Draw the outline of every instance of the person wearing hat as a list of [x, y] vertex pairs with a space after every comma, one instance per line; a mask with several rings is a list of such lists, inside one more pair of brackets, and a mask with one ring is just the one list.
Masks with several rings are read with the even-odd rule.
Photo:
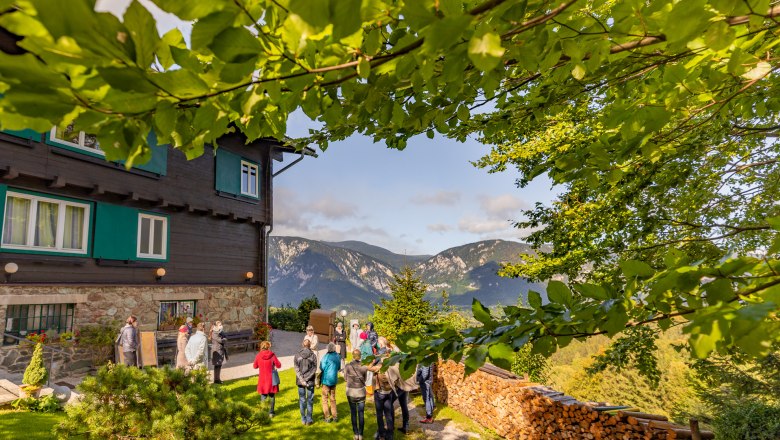
[[185, 322], [186, 328], [187, 326], [188, 337], [192, 335], [193, 331], [193, 318], [191, 317], [187, 317]]
[[186, 325], [184, 324], [179, 327], [177, 335], [177, 349], [176, 364], [176, 368], [186, 369], [188, 365], [188, 362], [185, 354], [185, 350], [189, 339], [189, 331]]
[[365, 360], [368, 356], [372, 356], [374, 355], [373, 351], [373, 347], [368, 340], [368, 336], [366, 332], [361, 332], [359, 336], [361, 341], [359, 348], [361, 355], [361, 359]]
[[359, 350], [361, 342], [360, 335], [361, 332], [359, 322], [356, 318], [350, 321], [349, 339], [351, 347], [351, 350]]

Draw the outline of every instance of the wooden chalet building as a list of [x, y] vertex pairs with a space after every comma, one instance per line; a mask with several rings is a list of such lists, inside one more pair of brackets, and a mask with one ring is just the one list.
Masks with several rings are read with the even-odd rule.
[[[5, 335], [24, 336], [32, 332], [46, 331], [52, 334], [71, 332], [85, 325], [112, 318], [122, 322], [130, 314], [138, 316], [142, 330], [167, 330], [186, 316], [200, 316], [206, 321], [222, 320], [228, 330], [248, 329], [264, 314], [267, 302], [266, 280], [267, 244], [272, 222], [272, 183], [273, 163], [294, 150], [272, 140], [259, 140], [247, 145], [242, 134], [225, 135], [214, 155], [208, 150], [199, 158], [188, 161], [182, 153], [166, 146], [153, 145], [153, 158], [147, 163], [128, 170], [123, 165], [106, 161], [93, 135], [53, 129], [50, 133], [0, 131], [0, 215], [2, 230], [0, 237], [0, 321]], [[17, 340], [4, 335], [0, 353], [0, 368], [9, 363], [2, 351], [14, 350]]]

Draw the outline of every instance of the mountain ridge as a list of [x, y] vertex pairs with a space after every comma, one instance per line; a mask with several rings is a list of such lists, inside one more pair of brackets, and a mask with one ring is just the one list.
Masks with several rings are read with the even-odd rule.
[[501, 278], [496, 274], [503, 262], [520, 262], [523, 255], [534, 253], [531, 247], [525, 243], [503, 240], [489, 240], [466, 244], [447, 249], [435, 255], [400, 255], [381, 247], [358, 241], [326, 242], [297, 237], [273, 236], [271, 240], [269, 254], [269, 304], [277, 306], [289, 303], [295, 306], [302, 298], [315, 294], [326, 309], [346, 308], [361, 312], [371, 312], [374, 304], [389, 296], [393, 275], [404, 265], [409, 265], [429, 287], [427, 297], [434, 301], [440, 300], [442, 291], [448, 291], [450, 304], [463, 307], [470, 306], [473, 297], [487, 305], [515, 304], [520, 296], [527, 298], [528, 289], [544, 292], [544, 283], [531, 283], [524, 279]]

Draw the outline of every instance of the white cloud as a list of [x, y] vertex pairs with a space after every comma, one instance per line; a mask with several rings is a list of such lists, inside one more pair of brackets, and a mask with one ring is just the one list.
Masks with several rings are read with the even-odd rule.
[[485, 218], [465, 217], [458, 222], [458, 229], [463, 232], [481, 235], [488, 234], [493, 234], [499, 232], [510, 232], [514, 230], [511, 222], [507, 220], [501, 220]]
[[436, 232], [443, 233], [450, 231], [454, 228], [450, 225], [439, 223], [435, 224], [431, 224], [427, 225], [427, 229], [432, 232]]
[[453, 191], [437, 191], [439, 192], [432, 193], [418, 194], [410, 199], [412, 203], [423, 205], [442, 205], [449, 206], [454, 205], [459, 201], [461, 197], [460, 193]]
[[322, 198], [320, 198], [308, 205], [306, 210], [312, 213], [319, 214], [329, 219], [340, 219], [352, 217], [355, 217], [357, 212], [357, 206], [352, 204], [335, 199], [329, 196]]
[[518, 217], [520, 211], [529, 207], [527, 203], [515, 196], [510, 194], [505, 194], [500, 196], [492, 197], [487, 196], [480, 199], [480, 205], [485, 214], [492, 218], [500, 218], [505, 220]]

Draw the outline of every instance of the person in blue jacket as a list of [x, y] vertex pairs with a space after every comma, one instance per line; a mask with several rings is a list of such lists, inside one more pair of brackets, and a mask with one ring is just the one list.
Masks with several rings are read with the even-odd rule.
[[320, 363], [320, 367], [322, 391], [322, 405], [325, 422], [337, 422], [336, 386], [338, 382], [338, 372], [341, 367], [341, 357], [336, 351], [336, 345], [332, 342], [327, 345], [327, 352], [323, 357]]

